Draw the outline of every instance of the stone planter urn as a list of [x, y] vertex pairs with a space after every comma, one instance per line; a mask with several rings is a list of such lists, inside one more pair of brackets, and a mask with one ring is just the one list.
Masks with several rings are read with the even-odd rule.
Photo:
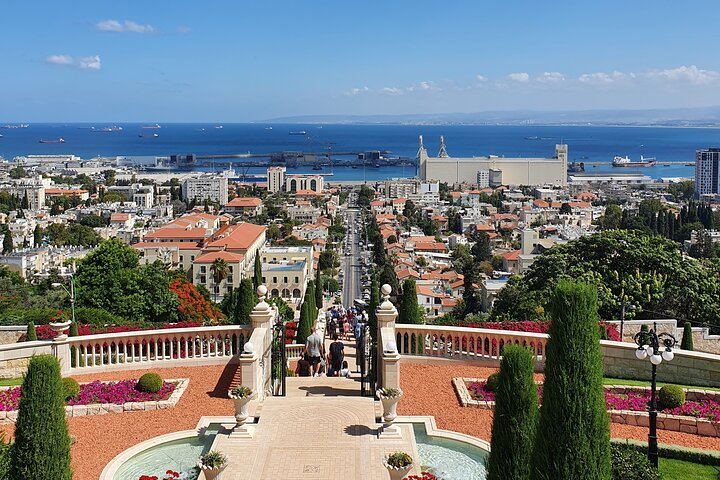
[[249, 404], [251, 400], [255, 398], [256, 394], [251, 388], [245, 386], [239, 385], [228, 392], [229, 398], [233, 400], [235, 411], [236, 424], [233, 430], [232, 436], [252, 438], [254, 430], [253, 425], [247, 425], [247, 421], [249, 417]]
[[49, 325], [52, 330], [58, 334], [53, 340], [64, 340], [68, 338], [67, 334], [65, 332], [70, 328], [71, 322], [70, 320], [63, 322], [50, 322]]
[[204, 478], [207, 480], [221, 480], [223, 472], [227, 466], [227, 463], [221, 466], [217, 467], [210, 467], [206, 466], [201, 463], [198, 463], [198, 467], [199, 467], [202, 473], [204, 473]]
[[238, 425], [243, 425], [247, 420], [249, 416], [249, 404], [254, 396], [249, 397], [232, 398], [234, 404], [235, 410], [235, 418]]
[[[402, 480], [407, 476], [414, 466], [414, 462], [410, 456], [402, 452], [397, 452], [385, 457], [383, 464], [389, 472], [390, 478], [392, 480]], [[405, 465], [400, 465], [393, 461], [394, 457], [396, 459], [398, 455], [403, 455], [406, 461], [410, 462]]]
[[383, 409], [383, 421], [385, 425], [391, 425], [397, 416], [397, 405], [403, 393], [400, 389], [387, 388], [383, 389], [378, 389], [377, 394], [380, 399]]

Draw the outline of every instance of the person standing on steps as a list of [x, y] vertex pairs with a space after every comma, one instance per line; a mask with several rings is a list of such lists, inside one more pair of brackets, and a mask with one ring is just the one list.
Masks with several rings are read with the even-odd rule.
[[344, 358], [344, 346], [342, 342], [338, 340], [338, 335], [334, 333], [333, 337], [333, 341], [329, 347], [329, 354], [333, 376], [339, 376], [340, 370], [341, 370]]
[[309, 358], [310, 363], [312, 366], [313, 376], [318, 376], [318, 372], [321, 360], [324, 354], [324, 347], [321, 338], [317, 333], [315, 327], [313, 327], [311, 335], [307, 338], [304, 352]]

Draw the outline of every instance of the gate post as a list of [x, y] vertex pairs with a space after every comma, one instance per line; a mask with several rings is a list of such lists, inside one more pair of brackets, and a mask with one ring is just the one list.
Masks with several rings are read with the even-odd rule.
[[250, 315], [251, 322], [253, 330], [265, 328], [265, 334], [263, 338], [262, 345], [255, 345], [256, 351], [259, 355], [262, 383], [259, 387], [263, 390], [264, 396], [270, 394], [272, 389], [271, 384], [272, 349], [273, 321], [276, 315], [277, 311], [268, 304], [265, 300], [267, 292], [267, 288], [263, 285], [259, 285], [256, 290], [258, 296], [260, 301], [254, 308]]
[[390, 387], [399, 388], [400, 384], [400, 356], [397, 348], [395, 330], [395, 321], [398, 315], [396, 308], [389, 299], [392, 290], [389, 284], [384, 284], [381, 289], [384, 301], [378, 308], [376, 312], [379, 333], [380, 333], [377, 347], [378, 369], [378, 373], [377, 385], [381, 388]]

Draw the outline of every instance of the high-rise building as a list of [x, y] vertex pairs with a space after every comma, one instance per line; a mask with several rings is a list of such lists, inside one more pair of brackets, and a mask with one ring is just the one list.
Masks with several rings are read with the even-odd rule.
[[285, 183], [285, 176], [286, 168], [283, 166], [275, 166], [267, 168], [268, 186], [268, 192], [273, 193], [282, 191]]
[[709, 148], [696, 151], [695, 180], [695, 191], [697, 196], [710, 195], [716, 195], [720, 194], [720, 148]]
[[205, 175], [201, 175], [196, 177], [190, 177], [185, 179], [182, 184], [183, 196], [188, 201], [194, 199], [198, 202], [202, 202], [206, 199], [224, 205], [228, 203], [228, 178], [223, 176]]

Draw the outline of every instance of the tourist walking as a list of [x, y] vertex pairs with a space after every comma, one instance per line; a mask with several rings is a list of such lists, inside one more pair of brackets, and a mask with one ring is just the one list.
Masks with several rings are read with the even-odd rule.
[[318, 376], [318, 373], [322, 357], [324, 356], [324, 347], [321, 338], [317, 333], [315, 327], [313, 327], [311, 335], [307, 338], [304, 352], [307, 355], [313, 371], [313, 376]]
[[338, 340], [338, 335], [334, 333], [333, 337], [333, 342], [330, 344], [329, 349], [330, 367], [331, 365], [332, 376], [338, 376], [342, 367], [342, 364], [344, 360], [344, 346], [342, 342]]

